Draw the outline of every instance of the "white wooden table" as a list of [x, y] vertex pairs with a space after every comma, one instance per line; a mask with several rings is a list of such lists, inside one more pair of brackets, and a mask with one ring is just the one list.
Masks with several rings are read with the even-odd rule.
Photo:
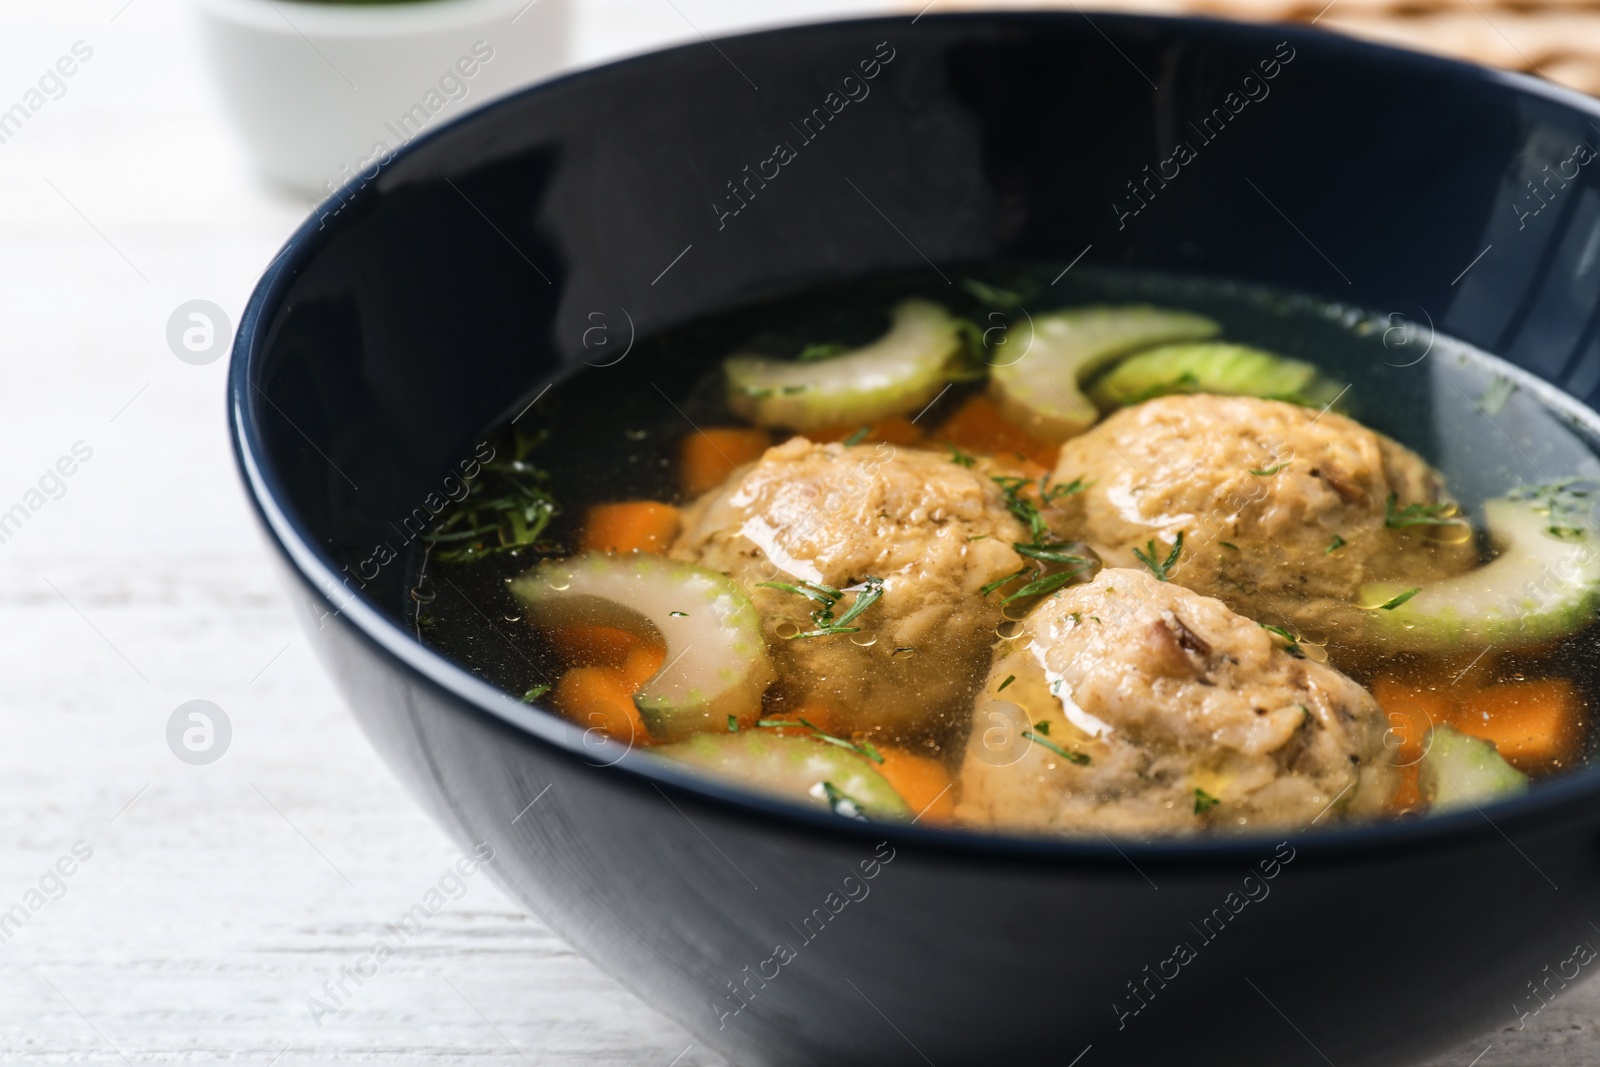
[[[236, 319], [257, 274], [306, 210], [304, 204], [257, 182], [216, 101], [187, 6], [175, 0], [8, 0], [0, 13], [0, 109], [80, 40], [94, 56], [0, 151], [0, 513], [21, 500], [74, 444], [93, 453], [0, 549], [0, 1063], [596, 1063], [685, 1067], [723, 1062], [587, 964], [481, 875], [334, 1015], [314, 1022], [306, 1002], [438, 880], [455, 854], [374, 757], [314, 661], [271, 574], [230, 465], [222, 399], [224, 362], [196, 368], [173, 358], [163, 336], [170, 312], [188, 299], [211, 299]], [[780, 17], [839, 10], [842, 0], [766, 0], [759, 12], [739, 0], [580, 0], [576, 55], [583, 62]], [[1494, 1033], [1435, 1062], [1465, 1066], [1492, 1041], [1480, 1067], [1600, 1063], [1594, 1018], [1600, 985], [1568, 993], [1519, 1033]], [[180, 703], [201, 697], [223, 707], [234, 729], [228, 754], [208, 767], [180, 763], [165, 742], [166, 721]], [[67, 878], [46, 875], [75, 845], [89, 855]], [[18, 903], [30, 917], [8, 929], [3, 913]]]

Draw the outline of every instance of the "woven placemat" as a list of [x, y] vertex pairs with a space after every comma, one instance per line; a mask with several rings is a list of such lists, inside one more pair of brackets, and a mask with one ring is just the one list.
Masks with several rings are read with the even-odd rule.
[[1535, 0], [1513, 3], [1478, 0], [1322, 0], [1308, 3], [1301, 0], [1095, 0], [1082, 6], [1066, 0], [934, 0], [927, 10], [969, 10], [986, 8], [1056, 8], [1161, 13], [1191, 13], [1246, 20], [1314, 23], [1320, 28], [1417, 50], [1460, 58], [1504, 69], [1527, 72], [1587, 93], [1600, 95], [1600, 0]]

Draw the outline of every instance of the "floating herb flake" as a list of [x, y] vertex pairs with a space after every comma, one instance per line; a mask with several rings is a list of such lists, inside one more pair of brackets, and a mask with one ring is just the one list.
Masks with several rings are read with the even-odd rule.
[[1347, 542], [1340, 535], [1334, 535], [1328, 547], [1325, 551], [1325, 555], [1330, 554], [1345, 546]]
[[1448, 502], [1437, 504], [1412, 503], [1397, 509], [1397, 493], [1390, 493], [1386, 502], [1385, 526], [1391, 528], [1405, 528], [1415, 526], [1466, 526], [1465, 520], [1454, 515], [1456, 505]]
[[1146, 552], [1134, 547], [1132, 551], [1136, 558], [1148, 568], [1160, 582], [1170, 581], [1170, 576], [1181, 554], [1184, 540], [1184, 533], [1180, 530], [1169, 553], [1163, 561], [1157, 561], [1157, 549], [1154, 540], [1147, 541]]
[[1407, 602], [1421, 591], [1420, 588], [1412, 588], [1405, 591], [1379, 606], [1379, 610], [1393, 610]]
[[1197, 787], [1194, 791], [1194, 802], [1193, 813], [1199, 815], [1207, 814], [1220, 804], [1220, 800]]
[[520, 700], [525, 703], [531, 703], [538, 699], [553, 688], [551, 684], [547, 683], [543, 683], [532, 687], [525, 692]]
[[1088, 755], [1063, 749], [1052, 741], [1033, 730], [1023, 730], [1021, 736], [1045, 748], [1072, 763], [1080, 765], [1087, 765], [1092, 762]]
[[1015, 675], [1009, 675], [998, 687], [996, 691], [997, 693], [1002, 691], [1015, 681]]

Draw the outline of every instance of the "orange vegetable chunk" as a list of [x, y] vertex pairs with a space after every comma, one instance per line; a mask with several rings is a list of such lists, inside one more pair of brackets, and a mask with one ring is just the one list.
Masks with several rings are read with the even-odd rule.
[[932, 823], [947, 823], [954, 819], [955, 800], [951, 777], [942, 763], [932, 758], [915, 754], [900, 748], [877, 746], [884, 763], [874, 765], [878, 771], [901, 796], [914, 814], [920, 813], [920, 821]]
[[1021, 455], [1049, 469], [1054, 469], [1060, 446], [1033, 437], [1004, 418], [997, 404], [989, 396], [978, 394], [968, 399], [933, 435], [938, 441], [947, 441], [966, 451], [1004, 456]]
[[1507, 761], [1522, 770], [1538, 769], [1575, 755], [1580, 738], [1581, 701], [1574, 685], [1566, 679], [1547, 679], [1494, 684], [1465, 696], [1451, 723], [1464, 733], [1492, 742]]
[[1427, 731], [1434, 726], [1452, 723], [1454, 711], [1453, 701], [1443, 693], [1411, 684], [1390, 676], [1381, 676], [1373, 682], [1371, 690], [1389, 722], [1389, 739], [1399, 745], [1398, 753], [1392, 760], [1398, 764], [1410, 764], [1422, 758]]
[[636, 551], [660, 554], [667, 550], [680, 529], [681, 519], [677, 508], [660, 502], [647, 500], [601, 504], [590, 508], [580, 541], [580, 548], [587, 550], [623, 553]]
[[586, 666], [573, 668], [561, 676], [551, 694], [551, 702], [562, 715], [583, 728], [599, 730], [616, 740], [626, 743], [649, 744], [649, 733], [632, 701], [637, 685], [621, 667]]
[[599, 625], [576, 624], [545, 632], [547, 637], [565, 663], [576, 666], [622, 667], [632, 651], [645, 643], [645, 638], [631, 631], [615, 627]]
[[743, 428], [709, 428], [690, 432], [682, 441], [680, 448], [680, 482], [684, 493], [692, 498], [719, 486], [736, 468], [759, 459], [770, 445], [770, 437], [766, 430]]

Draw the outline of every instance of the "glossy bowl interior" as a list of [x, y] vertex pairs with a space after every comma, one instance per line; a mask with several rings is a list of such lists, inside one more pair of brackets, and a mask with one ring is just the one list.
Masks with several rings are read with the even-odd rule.
[[1127, 1062], [1398, 1064], [1516, 1017], [1542, 967], [1559, 965], [1588, 930], [1584, 901], [1599, 886], [1600, 772], [1584, 769], [1488, 811], [1332, 832], [1148, 844], [1035, 840], [854, 824], [659, 769], [509, 696], [422, 646], [404, 624], [406, 520], [495, 424], [583, 363], [593, 314], [636, 337], [744, 302], [841, 277], [1005, 259], [1199, 273], [1315, 294], [1436, 326], [1592, 403], [1600, 398], [1600, 197], [1576, 146], [1600, 144], [1595, 102], [1533, 81], [1295, 29], [1109, 15], [1000, 14], [872, 20], [795, 28], [683, 47], [564, 78], [514, 96], [423, 138], [325, 204], [266, 270], [236, 337], [229, 407], [241, 471], [321, 653], [376, 747], [461, 843], [492, 843], [496, 876], [581, 950], [710, 1045], [748, 1064], [923, 1064]]

